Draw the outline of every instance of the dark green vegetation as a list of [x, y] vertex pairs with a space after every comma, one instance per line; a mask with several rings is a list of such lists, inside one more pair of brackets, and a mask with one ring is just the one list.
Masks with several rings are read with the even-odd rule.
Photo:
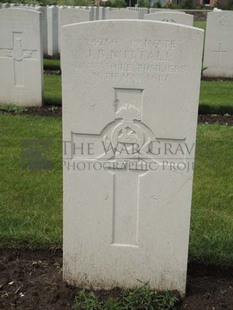
[[44, 59], [44, 70], [60, 70], [60, 60], [58, 59]]
[[62, 102], [61, 83], [61, 75], [49, 75], [45, 74], [44, 77], [44, 104], [49, 106], [53, 105], [57, 106], [61, 106]]
[[80, 291], [75, 300], [74, 304], [73, 309], [78, 310], [122, 310], [135, 309], [146, 310], [150, 309], [163, 310], [175, 309], [175, 307], [178, 303], [179, 299], [169, 292], [161, 294], [157, 292], [151, 291], [149, 285], [144, 285], [132, 291], [122, 291], [118, 290], [117, 294], [117, 298], [111, 297], [107, 298], [106, 300], [102, 301], [100, 297], [101, 293], [90, 291], [84, 289]]
[[199, 107], [199, 114], [203, 114], [226, 113], [233, 114], [233, 81], [227, 81], [219, 80], [217, 81], [202, 81], [201, 84], [200, 100]]

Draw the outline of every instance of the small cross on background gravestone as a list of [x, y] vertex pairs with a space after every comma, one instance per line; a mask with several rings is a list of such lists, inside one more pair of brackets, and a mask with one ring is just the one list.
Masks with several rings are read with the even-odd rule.
[[218, 50], [214, 50], [213, 53], [217, 53], [218, 55], [218, 67], [220, 67], [222, 62], [221, 63], [222, 59], [222, 55], [223, 53], [227, 53], [227, 51], [222, 50], [222, 43], [219, 43], [218, 48]]
[[24, 63], [25, 59], [36, 60], [37, 60], [37, 50], [28, 49], [24, 49], [23, 44], [23, 33], [21, 32], [13, 32], [12, 35], [13, 47], [11, 48], [0, 48], [0, 58], [9, 58], [13, 59], [14, 65], [14, 85], [18, 87], [23, 87], [24, 85]]
[[226, 25], [228, 20], [228, 16], [226, 15], [219, 15], [218, 19], [218, 23], [222, 26], [225, 26]]
[[42, 56], [43, 52], [41, 21], [41, 14], [37, 9], [33, 10], [18, 8], [10, 8], [12, 9], [0, 10], [0, 81], [0, 104], [11, 104], [25, 106], [41, 106], [43, 102], [43, 60]]

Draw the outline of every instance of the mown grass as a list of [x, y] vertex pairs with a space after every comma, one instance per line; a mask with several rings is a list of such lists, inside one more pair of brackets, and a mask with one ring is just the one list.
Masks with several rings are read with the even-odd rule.
[[57, 106], [61, 106], [62, 102], [62, 98], [61, 81], [61, 75], [51, 75], [45, 74], [44, 77], [44, 104], [48, 106], [54, 105]]
[[202, 114], [211, 113], [209, 114], [218, 113], [226, 113], [233, 114], [233, 81], [224, 81], [218, 80], [220, 81], [202, 81], [201, 84], [200, 96], [199, 113]]
[[[0, 146], [1, 150], [0, 185], [1, 190], [0, 197], [0, 246], [19, 247], [23, 245], [33, 247], [48, 246], [52, 247], [61, 246], [62, 230], [62, 203], [61, 144], [61, 120], [49, 118], [36, 117], [0, 115]], [[21, 147], [21, 143], [29, 139], [33, 144], [33, 139], [45, 140], [51, 140], [52, 144], [50, 149], [45, 151], [53, 165], [53, 170], [36, 170], [22, 169], [21, 165], [35, 157], [34, 151], [24, 154], [28, 150], [27, 146]]]
[[[21, 246], [36, 247], [62, 247], [62, 241], [62, 156], [61, 119], [19, 115], [15, 116], [0, 114], [1, 175], [0, 182], [1, 191], [0, 196], [0, 247], [17, 247]], [[228, 265], [233, 263], [233, 167], [232, 163], [233, 153], [233, 127], [212, 125], [198, 125], [196, 160], [196, 168], [194, 178], [192, 217], [190, 245], [190, 261], [200, 261], [217, 264]], [[52, 141], [51, 149], [43, 151], [53, 165], [53, 170], [22, 170], [21, 165], [21, 153], [25, 151], [25, 147], [21, 148], [21, 142], [26, 139], [48, 139]], [[35, 154], [29, 152], [22, 157], [26, 157], [26, 165]]]
[[204, 125], [199, 125], [197, 135], [196, 159], [194, 180], [192, 218], [191, 225], [190, 254], [190, 259], [207, 263], [212, 263], [216, 265], [227, 265], [233, 263], [233, 167], [232, 163], [233, 157], [233, 127], [212, 125], [208, 126]]
[[206, 30], [206, 21], [204, 21], [196, 20], [195, 22], [194, 20], [194, 25], [192, 26], [199, 28], [204, 29], [202, 30]]
[[73, 310], [131, 310], [137, 310], [135, 309], [146, 310], [152, 309], [161, 310], [168, 310], [177, 309], [176, 307], [179, 302], [179, 300], [175, 295], [168, 291], [163, 293], [160, 293], [155, 291], [151, 291], [149, 285], [145, 284], [131, 291], [123, 290], [118, 289], [118, 293], [116, 298], [116, 293], [104, 298], [101, 296], [101, 292], [95, 291], [89, 291], [85, 289], [81, 289], [75, 299], [75, 302], [73, 306]]
[[60, 70], [60, 60], [58, 59], [44, 59], [43, 66], [44, 64], [44, 70]]

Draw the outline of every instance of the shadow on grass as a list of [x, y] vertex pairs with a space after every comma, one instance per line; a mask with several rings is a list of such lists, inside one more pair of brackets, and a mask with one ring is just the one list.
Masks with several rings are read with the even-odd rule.
[[223, 114], [221, 115], [228, 114], [233, 115], [233, 106], [231, 105], [220, 105], [204, 104], [200, 104], [198, 113], [199, 115], [210, 114]]
[[48, 107], [53, 107], [51, 106], [60, 107], [62, 106], [62, 99], [60, 98], [55, 98], [47, 97], [47, 95], [44, 99], [43, 106]]

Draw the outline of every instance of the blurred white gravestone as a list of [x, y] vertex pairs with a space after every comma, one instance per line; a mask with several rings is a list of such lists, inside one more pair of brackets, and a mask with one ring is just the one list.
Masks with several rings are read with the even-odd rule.
[[107, 19], [138, 19], [139, 17], [139, 13], [140, 12], [127, 9], [118, 9], [106, 8], [105, 10], [105, 14], [104, 18]]
[[203, 71], [204, 76], [215, 77], [233, 77], [233, 43], [232, 39], [233, 25], [233, 11], [220, 11], [208, 13], [207, 18], [206, 36], [205, 41]]
[[0, 81], [0, 104], [14, 104], [28, 106], [38, 106], [42, 105], [42, 83], [43, 79], [42, 70], [42, 50], [40, 26], [40, 13], [32, 10], [14, 9], [2, 9], [0, 12]]
[[148, 14], [148, 8], [140, 7], [129, 7], [128, 9], [137, 11], [138, 13], [138, 17], [139, 19], [143, 19], [143, 16], [146, 14]]
[[64, 279], [71, 284], [105, 288], [120, 286], [131, 288], [140, 284], [138, 280], [149, 283], [151, 287], [161, 290], [177, 290], [185, 294], [190, 218], [192, 187], [192, 166], [194, 154], [201, 68], [203, 31], [198, 29], [174, 24], [149, 21], [103, 21], [66, 26], [62, 28], [62, 64], [64, 167], [64, 238], [63, 250]]
[[106, 8], [98, 6], [95, 8], [95, 16], [94, 20], [103, 20], [104, 18], [104, 9]]
[[37, 8], [40, 13], [41, 11], [41, 33], [42, 39], [43, 53], [44, 55], [48, 55], [48, 33], [47, 16], [47, 6], [42, 6]]
[[10, 4], [8, 3], [3, 3], [2, 5], [2, 9], [9, 8], [10, 6]]
[[59, 53], [59, 29], [58, 31], [59, 25], [58, 18], [59, 8], [56, 6], [48, 6], [47, 9], [47, 19], [48, 39], [48, 55], [51, 56], [57, 56]]
[[70, 24], [83, 22], [93, 20], [94, 18], [94, 14], [93, 10], [88, 9], [72, 8], [65, 8], [61, 10], [60, 11], [60, 26], [62, 26]]
[[147, 14], [144, 15], [144, 19], [147, 20], [163, 21], [168, 22], [181, 24], [189, 26], [193, 26], [194, 15], [187, 14], [180, 12], [169, 12], [171, 11], [166, 12], [160, 11], [162, 12], [159, 12]]
[[61, 33], [61, 27], [65, 25], [76, 23], [84, 22], [93, 20], [94, 19], [93, 10], [76, 8], [61, 8], [59, 11], [59, 45], [60, 47]]

